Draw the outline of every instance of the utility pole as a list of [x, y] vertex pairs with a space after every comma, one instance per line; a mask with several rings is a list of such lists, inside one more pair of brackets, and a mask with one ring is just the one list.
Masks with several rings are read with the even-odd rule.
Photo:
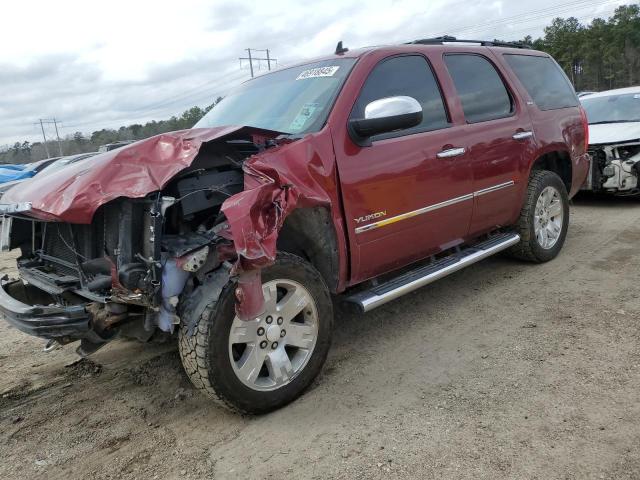
[[251, 54], [251, 50], [252, 49], [248, 48], [246, 50], [248, 53], [248, 57], [250, 69], [251, 76], [253, 79], [254, 75], [253, 66], [253, 62]]
[[62, 148], [58, 130], [57, 125], [58, 122], [56, 120], [54, 116], [53, 121], [55, 128], [56, 135], [58, 143], [59, 151], [60, 156], [63, 156]]
[[[252, 78], [254, 77], [254, 68], [253, 61], [258, 61], [257, 66], [259, 70], [262, 61], [267, 62], [267, 67], [270, 72], [271, 68], [271, 63], [274, 62], [277, 66], [277, 59], [270, 57], [270, 53], [269, 49], [254, 49], [249, 48], [245, 49], [248, 53], [248, 57], [239, 57], [241, 69], [242, 67], [242, 61], [245, 60], [249, 62], [250, 73]], [[267, 57], [257, 57], [252, 55], [252, 51], [255, 52], [265, 52]]]
[[62, 122], [58, 121], [54, 118], [52, 119], [39, 119], [39, 123], [41, 127], [41, 130], [43, 135], [45, 150], [48, 158], [50, 158], [50, 154], [48, 148], [47, 141], [43, 124], [54, 124], [55, 128], [56, 136], [58, 144], [60, 156], [63, 156], [62, 144], [59, 136], [59, 132], [57, 124]]
[[269, 51], [269, 49], [266, 49], [266, 56], [268, 68], [269, 72], [271, 69], [271, 61]]
[[43, 121], [41, 118], [39, 121], [41, 128], [43, 136], [44, 141], [45, 151], [48, 159], [49, 158], [50, 158], [49, 150], [48, 149], [46, 137], [43, 125]]

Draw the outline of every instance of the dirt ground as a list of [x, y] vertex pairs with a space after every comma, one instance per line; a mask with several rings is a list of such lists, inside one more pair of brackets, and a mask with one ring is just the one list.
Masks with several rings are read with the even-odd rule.
[[[575, 200], [569, 236], [561, 256], [549, 264], [534, 266], [502, 258], [490, 259], [365, 315], [338, 315], [333, 348], [323, 374], [302, 398], [280, 411], [260, 417], [242, 417], [216, 407], [188, 384], [173, 343], [148, 345], [117, 340], [93, 356], [93, 362], [76, 362], [73, 345], [44, 354], [43, 343], [0, 323], [0, 479], [26, 478], [71, 479], [235, 478], [364, 479], [376, 478], [463, 479], [640, 479], [640, 274], [640, 200], [586, 198]], [[13, 259], [7, 254], [0, 259], [3, 274], [12, 271]]]

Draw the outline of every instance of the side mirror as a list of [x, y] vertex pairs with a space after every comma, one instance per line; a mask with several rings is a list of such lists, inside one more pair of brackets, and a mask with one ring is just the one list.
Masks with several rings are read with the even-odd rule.
[[373, 101], [366, 106], [363, 119], [353, 119], [349, 121], [349, 128], [359, 141], [360, 145], [370, 137], [376, 135], [410, 128], [420, 124], [423, 117], [423, 112], [420, 103], [414, 98], [407, 96], [395, 96], [380, 99]]

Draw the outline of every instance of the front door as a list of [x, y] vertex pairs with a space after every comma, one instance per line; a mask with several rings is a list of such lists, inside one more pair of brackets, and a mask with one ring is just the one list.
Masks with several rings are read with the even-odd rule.
[[460, 131], [464, 126], [455, 126], [451, 123], [437, 80], [427, 59], [423, 55], [413, 54], [386, 58], [373, 67], [358, 97], [351, 114], [351, 118], [363, 118], [366, 105], [377, 99], [400, 95], [414, 97], [423, 107], [423, 122], [414, 128], [373, 137], [370, 146], [359, 146], [350, 141], [335, 147], [350, 243], [352, 263], [352, 282], [358, 282], [398, 268], [462, 242], [467, 233], [472, 212], [473, 199], [470, 159], [464, 145], [457, 145], [451, 138], [461, 138]]

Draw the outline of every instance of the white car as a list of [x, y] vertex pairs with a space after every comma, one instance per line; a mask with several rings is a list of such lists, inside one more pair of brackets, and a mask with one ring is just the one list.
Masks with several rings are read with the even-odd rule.
[[640, 195], [640, 86], [589, 94], [580, 99], [587, 115], [589, 126], [589, 152], [592, 158], [591, 172], [583, 189], [599, 192], [607, 192], [618, 195]]

